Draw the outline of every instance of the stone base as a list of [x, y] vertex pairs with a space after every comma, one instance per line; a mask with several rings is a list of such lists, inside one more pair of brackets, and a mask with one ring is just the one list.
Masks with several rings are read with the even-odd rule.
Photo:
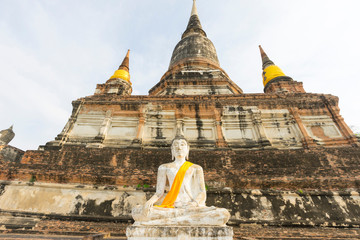
[[224, 226], [225, 227], [217, 226], [194, 226], [190, 227], [184, 226], [129, 226], [126, 230], [126, 235], [129, 240], [192, 240], [233, 240], [233, 231], [232, 227]]

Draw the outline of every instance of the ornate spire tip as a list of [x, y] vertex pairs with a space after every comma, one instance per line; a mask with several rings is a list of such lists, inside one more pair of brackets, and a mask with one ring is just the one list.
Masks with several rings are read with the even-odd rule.
[[129, 59], [130, 49], [128, 49], [127, 53], [122, 63], [119, 68], [119, 70], [122, 69], [129, 71]]
[[191, 16], [194, 15], [198, 15], [196, 4], [196, 0], [193, 0], [193, 5], [192, 9]]
[[262, 48], [260, 44], [259, 47], [262, 59], [263, 57], [267, 57], [267, 55]]

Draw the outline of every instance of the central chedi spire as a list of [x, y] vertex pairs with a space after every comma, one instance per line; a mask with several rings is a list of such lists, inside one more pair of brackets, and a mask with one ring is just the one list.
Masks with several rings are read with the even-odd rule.
[[170, 68], [176, 64], [182, 61], [192, 59], [200, 59], [216, 66], [220, 66], [217, 55], [216, 50], [212, 42], [208, 39], [206, 34], [201, 25], [199, 17], [197, 12], [196, 1], [194, 0], [191, 15], [186, 29], [182, 36], [182, 38], [175, 48], [172, 56], [170, 64]]
[[206, 33], [202, 30], [202, 28], [198, 14], [196, 4], [196, 0], [194, 0], [191, 14], [190, 18], [186, 31], [182, 37], [183, 39], [185, 34], [187, 31], [193, 29], [197, 29], [203, 32], [205, 35], [206, 37]]
[[193, 5], [189, 21], [186, 29], [180, 41], [176, 46], [173, 52], [168, 70], [161, 79], [161, 81], [149, 91], [149, 95], [193, 95], [236, 94], [242, 93], [242, 91], [235, 83], [231, 81], [229, 77], [224, 70], [220, 68], [220, 65], [214, 45], [207, 37], [206, 33], [203, 29], [199, 17], [195, 0], [193, 0]]

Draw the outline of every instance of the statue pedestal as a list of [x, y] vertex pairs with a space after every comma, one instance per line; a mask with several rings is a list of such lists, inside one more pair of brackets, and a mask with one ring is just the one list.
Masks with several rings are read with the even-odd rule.
[[233, 240], [233, 231], [232, 227], [224, 226], [225, 227], [219, 226], [129, 226], [126, 230], [126, 235], [129, 240]]

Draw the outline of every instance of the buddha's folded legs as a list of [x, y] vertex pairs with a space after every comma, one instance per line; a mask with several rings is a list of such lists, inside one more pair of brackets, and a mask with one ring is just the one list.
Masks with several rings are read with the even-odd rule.
[[144, 213], [144, 210], [142, 206], [138, 206], [133, 209], [133, 217], [135, 220], [135, 225], [175, 225], [182, 226], [197, 225], [218, 226], [222, 226], [226, 224], [230, 217], [229, 213], [226, 209], [222, 208], [211, 207], [179, 208], [173, 208], [175, 209], [153, 207], [148, 214]]

